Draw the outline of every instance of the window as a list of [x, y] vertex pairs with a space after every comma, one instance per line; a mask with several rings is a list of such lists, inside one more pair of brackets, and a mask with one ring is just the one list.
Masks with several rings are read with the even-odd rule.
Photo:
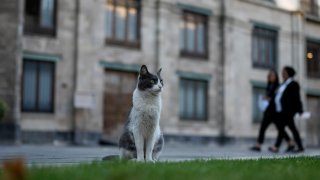
[[33, 61], [29, 59], [24, 59], [23, 69], [22, 88], [22, 111], [27, 112], [53, 112], [53, 107], [54, 75], [54, 63], [52, 62]]
[[207, 87], [208, 85], [207, 81], [195, 80], [186, 79], [182, 78], [180, 81], [179, 95], [180, 113], [180, 119], [187, 120], [207, 120], [208, 107], [207, 102], [207, 93], [208, 89]]
[[57, 0], [26, 0], [25, 3], [25, 13], [24, 32], [27, 34], [39, 34], [53, 36], [55, 35], [56, 23], [56, 14]]
[[254, 27], [252, 35], [252, 57], [253, 65], [254, 67], [263, 68], [271, 68], [276, 69], [277, 39], [277, 31], [263, 28], [259, 27]]
[[265, 96], [265, 88], [261, 87], [257, 87], [253, 86], [252, 92], [253, 90], [252, 105], [252, 109], [253, 121], [254, 123], [258, 123], [262, 121], [263, 116], [263, 112], [260, 110], [259, 105], [259, 98], [261, 98], [261, 96]]
[[205, 15], [193, 13], [188, 11], [184, 11], [180, 22], [180, 54], [183, 56], [187, 56], [200, 57], [207, 58], [208, 54], [207, 45], [208, 47], [207, 36], [207, 31], [208, 33], [207, 25], [207, 21], [208, 17]]
[[307, 41], [307, 50], [306, 59], [307, 73], [308, 77], [320, 78], [320, 43], [309, 41]]
[[106, 13], [106, 25], [105, 23], [106, 42], [109, 43], [123, 45], [127, 46], [138, 47], [139, 46], [140, 38], [140, 1], [134, 0], [107, 0]]
[[304, 11], [307, 15], [315, 16], [319, 17], [320, 15], [320, 4], [319, 6], [320, 1], [317, 2], [317, 0], [302, 0], [302, 7]]

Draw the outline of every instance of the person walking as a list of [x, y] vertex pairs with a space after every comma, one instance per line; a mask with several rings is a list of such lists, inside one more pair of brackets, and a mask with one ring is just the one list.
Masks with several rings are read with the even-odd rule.
[[298, 83], [293, 79], [296, 73], [292, 67], [287, 66], [282, 69], [282, 76], [284, 81], [279, 88], [276, 94], [275, 99], [275, 105], [277, 114], [276, 115], [276, 124], [279, 130], [277, 139], [274, 146], [273, 146], [268, 149], [272, 152], [278, 152], [283, 138], [285, 137], [285, 127], [288, 126], [292, 133], [296, 144], [298, 149], [293, 149], [292, 152], [303, 152], [304, 150], [299, 133], [295, 125], [294, 121], [294, 117], [296, 113], [302, 114], [303, 110], [300, 95], [300, 87]]
[[[252, 147], [251, 146], [250, 150], [255, 151], [261, 151], [261, 147], [264, 141], [265, 133], [270, 124], [274, 122], [276, 114], [274, 98], [275, 98], [276, 91], [279, 85], [279, 81], [278, 74], [275, 70], [270, 70], [267, 77], [267, 81], [266, 94], [265, 99], [269, 102], [267, 107], [265, 111], [264, 112], [262, 122], [260, 127], [259, 134], [257, 139], [257, 143]], [[288, 144], [288, 146], [287, 151], [291, 151], [294, 147], [294, 143], [290, 138], [286, 132], [285, 130], [284, 133], [284, 137]]]

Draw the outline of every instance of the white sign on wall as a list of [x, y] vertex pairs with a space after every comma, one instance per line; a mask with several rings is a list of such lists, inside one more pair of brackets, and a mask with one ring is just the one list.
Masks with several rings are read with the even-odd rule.
[[94, 108], [94, 97], [93, 93], [85, 92], [77, 92], [75, 95], [74, 104], [76, 108], [79, 108], [90, 109]]

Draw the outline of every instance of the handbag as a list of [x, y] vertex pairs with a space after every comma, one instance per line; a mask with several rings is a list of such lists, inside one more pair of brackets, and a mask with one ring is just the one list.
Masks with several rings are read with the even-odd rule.
[[260, 95], [258, 99], [258, 102], [259, 108], [261, 112], [265, 112], [267, 108], [269, 105], [269, 101], [266, 99], [265, 99], [263, 95]]

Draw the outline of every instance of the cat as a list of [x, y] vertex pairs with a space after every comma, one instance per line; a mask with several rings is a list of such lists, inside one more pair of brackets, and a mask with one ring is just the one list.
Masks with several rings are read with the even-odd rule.
[[119, 141], [120, 159], [134, 159], [138, 161], [154, 162], [158, 160], [164, 145], [164, 140], [162, 132], [161, 132], [159, 123], [160, 121], [160, 115], [162, 106], [161, 97], [161, 93], [164, 85], [162, 79], [160, 75], [161, 69], [156, 73], [156, 75], [149, 73], [146, 65], [142, 65], [139, 72], [138, 81], [137, 85], [133, 93], [132, 101], [133, 105], [130, 112], [122, 134]]

